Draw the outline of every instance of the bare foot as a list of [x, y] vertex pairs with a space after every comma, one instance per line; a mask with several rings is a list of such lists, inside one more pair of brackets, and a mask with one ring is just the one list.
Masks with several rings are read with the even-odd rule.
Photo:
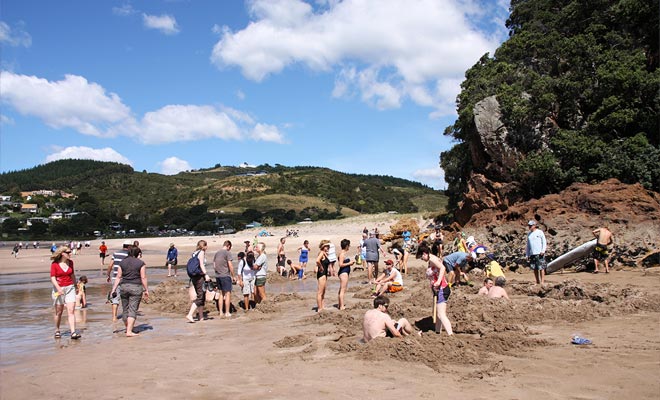
[[189, 323], [195, 323], [195, 322], [192, 316], [188, 315], [187, 314], [186, 318]]
[[132, 332], [127, 332], [126, 335], [126, 337], [134, 337], [139, 336], [139, 334]]

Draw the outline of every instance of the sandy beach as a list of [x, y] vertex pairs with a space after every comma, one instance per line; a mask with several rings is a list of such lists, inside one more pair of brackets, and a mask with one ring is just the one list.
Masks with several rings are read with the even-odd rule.
[[[452, 293], [447, 310], [456, 335], [436, 335], [431, 328], [432, 298], [421, 261], [411, 258], [404, 291], [390, 295], [390, 313], [395, 318], [406, 317], [422, 334], [399, 339], [378, 339], [362, 344], [362, 315], [373, 306], [365, 270], [351, 272], [346, 311], [336, 310], [338, 278], [330, 277], [325, 311], [315, 313], [316, 280], [291, 281], [275, 276], [269, 277], [267, 301], [248, 313], [239, 310], [227, 320], [208, 307], [210, 319], [189, 325], [183, 317], [188, 306], [184, 265], [177, 278], [166, 278], [165, 255], [170, 241], [180, 250], [179, 263], [183, 265], [200, 237], [165, 237], [138, 239], [147, 265], [152, 299], [141, 306], [137, 324], [140, 337], [124, 338], [121, 323], [112, 324], [105, 296], [108, 290], [98, 256], [99, 239], [74, 258], [77, 275], [87, 274], [90, 308], [76, 312], [83, 339], [71, 341], [64, 316], [62, 339], [54, 340], [48, 271], [50, 266], [48, 243], [40, 249], [22, 250], [15, 260], [8, 245], [0, 249], [0, 285], [3, 310], [0, 348], [1, 398], [81, 398], [112, 399], [140, 396], [149, 399], [269, 398], [380, 399], [385, 397], [471, 399], [609, 399], [624, 396], [633, 399], [657, 399], [660, 392], [660, 276], [658, 268], [620, 270], [615, 264], [611, 274], [558, 273], [548, 276], [545, 286], [535, 285], [533, 275], [526, 267], [507, 273], [509, 301], [483, 298], [476, 295], [481, 280], [475, 275], [475, 287], [461, 286]], [[388, 214], [268, 229], [275, 236], [259, 238], [267, 245], [269, 271], [275, 271], [275, 248], [287, 228], [299, 229], [299, 237], [286, 239], [286, 256], [297, 262], [297, 249], [305, 239], [310, 241], [312, 260], [316, 256], [320, 239], [330, 239], [338, 246], [341, 239], [351, 239], [353, 255], [364, 227], [386, 233], [396, 217]], [[232, 240], [234, 254], [261, 229], [256, 229], [233, 235], [205, 238], [209, 245], [209, 262], [224, 240]], [[569, 343], [575, 333], [594, 341], [590, 346], [576, 346]], [[111, 251], [121, 247], [121, 239], [106, 240]], [[241, 289], [235, 285], [231, 302], [237, 306]]]

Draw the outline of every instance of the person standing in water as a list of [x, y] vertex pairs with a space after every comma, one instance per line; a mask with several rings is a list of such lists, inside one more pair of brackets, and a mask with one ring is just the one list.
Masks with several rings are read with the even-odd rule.
[[67, 246], [61, 246], [55, 251], [51, 257], [52, 262], [50, 272], [50, 279], [53, 286], [53, 296], [55, 312], [54, 316], [55, 330], [54, 338], [61, 338], [60, 325], [63, 312], [65, 305], [67, 310], [68, 323], [70, 328], [71, 335], [71, 339], [78, 339], [82, 336], [76, 331], [75, 318], [75, 312], [76, 297], [78, 290], [74, 270], [74, 262], [70, 259], [72, 251]]

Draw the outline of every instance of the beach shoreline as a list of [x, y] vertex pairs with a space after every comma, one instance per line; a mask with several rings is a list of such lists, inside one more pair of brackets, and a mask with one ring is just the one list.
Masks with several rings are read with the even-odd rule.
[[[612, 398], [620, 395], [653, 399], [660, 391], [660, 331], [660, 273], [654, 270], [614, 271], [610, 274], [564, 273], [551, 274], [544, 288], [533, 284], [533, 276], [525, 267], [516, 273], [507, 272], [510, 302], [483, 299], [474, 294], [480, 285], [459, 287], [449, 300], [449, 315], [457, 333], [452, 338], [426, 330], [432, 305], [422, 261], [410, 258], [410, 272], [404, 276], [405, 291], [391, 295], [390, 314], [408, 318], [422, 334], [400, 339], [378, 339], [366, 344], [361, 342], [362, 315], [372, 304], [364, 270], [352, 272], [346, 311], [336, 310], [338, 278], [330, 278], [326, 310], [314, 313], [316, 281], [312, 276], [302, 282], [273, 277], [267, 287], [268, 301], [248, 314], [239, 309], [229, 320], [210, 311], [210, 320], [187, 325], [183, 314], [162, 311], [163, 298], [143, 305], [137, 323], [141, 337], [127, 338], [122, 335], [122, 324], [110, 322], [110, 309], [102, 297], [108, 291], [97, 250], [100, 241], [92, 241], [92, 246], [75, 257], [77, 275], [88, 274], [92, 307], [87, 311], [82, 340], [73, 342], [66, 334], [59, 341], [52, 338], [52, 312], [46, 297], [50, 289], [48, 248], [23, 250], [17, 260], [10, 256], [11, 249], [0, 249], [0, 284], [5, 311], [10, 300], [14, 311], [3, 317], [2, 332], [8, 339], [0, 347], [2, 355], [0, 398], [23, 398], [26, 393], [41, 398], [80, 396], [110, 399], [138, 395], [150, 398], [289, 398], [297, 396], [337, 399], [359, 397], [368, 399], [394, 395], [416, 398], [448, 397], [469, 399], [504, 398]], [[297, 247], [309, 239], [313, 261], [319, 240], [328, 238], [338, 245], [341, 238], [351, 239], [353, 255], [364, 225], [386, 233], [394, 220], [380, 215], [379, 219], [325, 222], [299, 226], [299, 237], [286, 239], [286, 256], [297, 262]], [[167, 278], [163, 261], [170, 241], [179, 247], [179, 275], [185, 275], [184, 263], [199, 237], [184, 237], [139, 238], [152, 292], [165, 285], [185, 290], [187, 278]], [[209, 243], [209, 261], [225, 240], [233, 241], [232, 254], [242, 250], [242, 240], [253, 240], [255, 231], [205, 238]], [[275, 245], [287, 227], [267, 228], [276, 235], [258, 238], [267, 244], [269, 271], [275, 270]], [[569, 344], [575, 333], [594, 341], [589, 347]], [[25, 336], [26, 351], [9, 351], [6, 346]], [[37, 328], [20, 330], [20, 313], [29, 313], [26, 320]], [[111, 251], [119, 248], [123, 239], [105, 240]], [[237, 305], [241, 289], [233, 287], [233, 304]]]

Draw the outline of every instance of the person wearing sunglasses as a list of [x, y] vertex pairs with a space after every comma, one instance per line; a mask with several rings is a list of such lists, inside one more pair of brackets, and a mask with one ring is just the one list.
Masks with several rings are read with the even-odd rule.
[[52, 296], [55, 311], [54, 315], [55, 329], [54, 337], [57, 339], [61, 337], [60, 325], [64, 308], [66, 305], [68, 319], [71, 335], [71, 339], [78, 339], [82, 336], [76, 331], [74, 310], [75, 312], [76, 297], [78, 290], [74, 270], [74, 262], [70, 259], [72, 251], [67, 246], [61, 246], [55, 251], [51, 257], [52, 262], [50, 273], [50, 277], [53, 288]]

